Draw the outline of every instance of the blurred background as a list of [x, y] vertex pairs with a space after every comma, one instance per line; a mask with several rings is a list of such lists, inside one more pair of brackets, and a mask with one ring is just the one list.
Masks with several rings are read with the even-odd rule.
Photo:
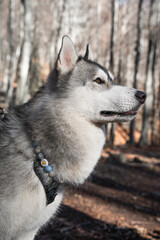
[[0, 0], [0, 106], [4, 108], [11, 107], [26, 102], [45, 82], [49, 73], [53, 68], [61, 43], [62, 36], [66, 34], [70, 36], [75, 44], [78, 53], [83, 56], [87, 42], [91, 45], [95, 60], [102, 64], [114, 74], [115, 79], [118, 83], [146, 91], [147, 97], [145, 104], [140, 110], [136, 119], [130, 123], [108, 124], [106, 144], [99, 164], [89, 182], [78, 190], [72, 189], [67, 189], [61, 213], [55, 222], [51, 222], [47, 229], [41, 232], [38, 239], [59, 239], [160, 239], [160, 108], [160, 0], [154, 0], [61, 0]]

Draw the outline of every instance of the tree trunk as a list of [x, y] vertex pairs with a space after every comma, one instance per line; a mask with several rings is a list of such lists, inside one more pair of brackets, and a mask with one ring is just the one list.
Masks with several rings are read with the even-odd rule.
[[[112, 22], [111, 29], [110, 46], [110, 56], [109, 67], [110, 71], [114, 73], [114, 47], [116, 39], [116, 35], [118, 23], [118, 15], [119, 5], [118, 0], [113, 0], [111, 1], [112, 7], [111, 5], [112, 13]], [[114, 143], [114, 135], [115, 127], [115, 123], [111, 123], [110, 136], [110, 138], [109, 143], [112, 144]]]
[[14, 42], [13, 38], [14, 26], [14, 18], [15, 20], [14, 14], [15, 0], [10, 0], [9, 3], [9, 10], [8, 27], [8, 38], [9, 48], [9, 52], [6, 59], [6, 64], [4, 77], [3, 86], [3, 91], [6, 92], [7, 92], [10, 78], [11, 74], [11, 70], [13, 61], [14, 49]]
[[[157, 31], [157, 35], [155, 32], [153, 51], [154, 52], [153, 55], [152, 69], [153, 87], [153, 106], [154, 106], [152, 110], [151, 123], [151, 144], [154, 145], [157, 143], [158, 129], [158, 125], [160, 120], [159, 118], [159, 114], [160, 106], [159, 108], [160, 98], [160, 81], [158, 86], [158, 83], [156, 86], [155, 72], [157, 62], [158, 63], [157, 59], [158, 60], [157, 54], [158, 50], [159, 38], [159, 27], [158, 25], [160, 21], [160, 2], [158, 1], [157, 0], [156, 15], [156, 21], [157, 23], [156, 28], [158, 32]], [[158, 92], [156, 95], [156, 87], [158, 87]], [[157, 66], [157, 70], [158, 68], [160, 66]]]
[[32, 25], [33, 27], [32, 18], [32, 1], [30, 0], [21, 0], [21, 4], [24, 12], [23, 18], [24, 28], [24, 36], [21, 51], [21, 53], [19, 65], [18, 78], [17, 83], [18, 83], [17, 87], [16, 96], [16, 105], [21, 104], [28, 100], [28, 84], [27, 82], [28, 78], [28, 74], [29, 70], [31, 53], [32, 47]]
[[[137, 37], [135, 50], [136, 50], [135, 64], [134, 73], [134, 81], [133, 86], [134, 88], [138, 88], [137, 81], [137, 76], [139, 68], [140, 56], [141, 51], [140, 48], [141, 33], [142, 25], [142, 8], [143, 0], [139, 0], [137, 16], [138, 16], [137, 21]], [[130, 124], [130, 138], [129, 142], [132, 144], [135, 144], [134, 132], [135, 128], [135, 119], [133, 119]]]
[[155, 109], [155, 120], [157, 124], [155, 126], [154, 130], [156, 134], [156, 142], [159, 146], [160, 144], [160, 105], [159, 107], [160, 99], [160, 72], [159, 75], [159, 81], [158, 92], [157, 101]]
[[14, 62], [13, 62], [11, 74], [10, 79], [9, 89], [8, 89], [6, 101], [6, 105], [8, 108], [8, 106], [13, 104], [12, 97], [13, 97], [14, 83], [16, 76], [17, 69], [19, 57], [20, 57], [21, 47], [21, 42], [20, 42], [17, 47], [16, 49], [16, 53], [14, 55]]
[[97, 61], [99, 62], [101, 55], [101, 35], [100, 31], [101, 27], [101, 3], [102, 5], [101, 0], [98, 0], [97, 5]]
[[56, 36], [55, 41], [55, 47], [54, 51], [56, 57], [58, 53], [58, 49], [57, 46], [58, 48], [58, 43], [61, 32], [62, 27], [63, 23], [63, 17], [65, 13], [66, 8], [67, 0], [63, 0], [59, 1], [59, 9], [58, 13], [59, 19], [58, 23], [59, 25], [58, 27]]
[[5, 63], [5, 67], [3, 81], [2, 92], [6, 93], [7, 91], [8, 86], [9, 72], [10, 60], [10, 56], [11, 55], [7, 54]]
[[110, 71], [114, 72], [113, 71], [114, 65], [113, 57], [114, 59], [114, 25], [115, 9], [115, 0], [111, 0], [111, 10], [112, 14], [111, 29], [110, 44], [110, 56], [109, 67]]
[[[11, 60], [10, 73], [10, 77], [8, 90], [6, 100], [6, 106], [8, 107], [10, 104], [11, 103], [13, 104], [12, 98], [13, 94], [13, 87], [16, 76], [18, 61], [20, 54], [21, 47], [23, 34], [22, 31], [22, 25], [21, 27], [22, 22], [20, 18], [20, 37], [18, 46], [17, 46], [15, 50], [14, 44], [12, 47], [13, 41], [12, 39], [11, 48], [11, 57], [10, 62]], [[13, 20], [14, 18], [12, 14], [12, 19], [10, 21], [13, 23], [11, 24], [10, 25], [10, 33], [14, 32], [14, 22]], [[17, 0], [10, 0], [11, 3], [12, 1], [15, 6], [16, 1]], [[12, 11], [14, 11], [13, 7], [12, 6]], [[10, 40], [11, 41], [12, 37]]]
[[120, 48], [119, 52], [119, 56], [118, 69], [117, 80], [118, 84], [121, 84], [121, 75], [122, 61], [122, 51]]
[[54, 0], [53, 2], [53, 6], [52, 21], [52, 27], [51, 40], [49, 56], [49, 60], [50, 70], [54, 69], [53, 68], [54, 63], [55, 59], [55, 40], [56, 30], [56, 26], [55, 22], [56, 24], [57, 12], [57, 4], [58, 2]]
[[153, 75], [154, 77], [153, 65], [155, 53], [154, 54], [155, 44], [154, 28], [156, 21], [156, 15], [155, 17], [157, 2], [156, 0], [151, 0], [150, 10], [149, 23], [148, 25], [149, 31], [148, 51], [147, 56], [146, 71], [146, 75], [145, 90], [147, 94], [147, 98], [144, 106], [143, 115], [142, 133], [141, 135], [140, 144], [141, 146], [148, 145], [149, 143], [149, 139], [150, 121], [153, 105], [153, 100], [154, 102], [153, 95], [154, 90], [153, 88], [153, 84], [154, 80]]
[[153, 54], [152, 69], [152, 77], [153, 81], [152, 85], [153, 91], [153, 104], [151, 116], [151, 141], [152, 145], [155, 145], [155, 134], [156, 136], [155, 132], [156, 126], [157, 122], [156, 124], [155, 113], [155, 105], [156, 101], [155, 92], [155, 73], [156, 59], [157, 47], [157, 43], [155, 40], [155, 43], [153, 47]]
[[[2, 31], [0, 31], [0, 78], [1, 78], [2, 64]], [[2, 0], [0, 0], [0, 29], [2, 29]]]

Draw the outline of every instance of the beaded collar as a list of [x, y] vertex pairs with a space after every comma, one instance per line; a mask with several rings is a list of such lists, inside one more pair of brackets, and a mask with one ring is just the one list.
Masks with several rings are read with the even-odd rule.
[[48, 161], [40, 150], [40, 147], [38, 146], [38, 142], [34, 140], [33, 143], [34, 153], [35, 151], [36, 156], [36, 160], [34, 163], [34, 170], [36, 174], [40, 180], [44, 188], [46, 195], [47, 201], [47, 205], [53, 202], [54, 201], [57, 194], [58, 187], [63, 184], [61, 183], [60, 183], [54, 179], [54, 168], [50, 165], [49, 165]]

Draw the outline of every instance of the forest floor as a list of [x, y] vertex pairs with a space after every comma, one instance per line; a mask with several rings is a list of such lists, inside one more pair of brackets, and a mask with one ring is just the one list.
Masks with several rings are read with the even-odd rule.
[[50, 221], [48, 225], [44, 228], [36, 238], [36, 240], [76, 240], [82, 239], [85, 240], [99, 239], [108, 240], [143, 240], [160, 239], [160, 150], [155, 148], [142, 148], [144, 149], [128, 146], [117, 146], [113, 148], [105, 148], [102, 154], [100, 161], [90, 179], [84, 185], [79, 188], [71, 188], [67, 187], [65, 193], [63, 203], [56, 218]]

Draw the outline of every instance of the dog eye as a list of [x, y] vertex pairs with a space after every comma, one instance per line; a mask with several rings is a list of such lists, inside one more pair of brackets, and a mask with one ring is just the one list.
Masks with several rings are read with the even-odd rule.
[[98, 84], [104, 84], [106, 82], [101, 79], [102, 78], [97, 77], [94, 81]]

